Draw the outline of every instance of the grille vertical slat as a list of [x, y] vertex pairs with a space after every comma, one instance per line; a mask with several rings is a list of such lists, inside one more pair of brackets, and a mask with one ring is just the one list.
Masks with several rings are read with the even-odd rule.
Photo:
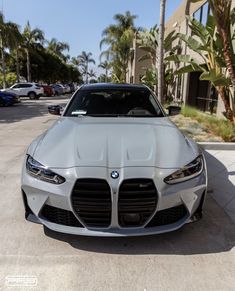
[[111, 222], [111, 207], [112, 209], [111, 200], [111, 193], [110, 188], [107, 181], [99, 179], [78, 179], [75, 185], [73, 190], [71, 199], [73, 208], [77, 216], [85, 223], [87, 227], [96, 227], [105, 228], [109, 226]]
[[158, 196], [157, 198], [157, 191], [153, 182], [151, 179], [130, 179], [128, 180], [124, 180], [121, 185], [119, 190], [118, 209], [118, 215], [119, 225], [122, 227], [139, 227], [144, 225], [154, 212], [156, 208]]

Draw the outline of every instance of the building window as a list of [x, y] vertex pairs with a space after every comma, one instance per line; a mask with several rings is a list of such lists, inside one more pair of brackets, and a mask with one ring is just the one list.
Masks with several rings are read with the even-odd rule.
[[205, 26], [207, 23], [209, 12], [209, 5], [210, 4], [206, 3], [202, 6], [201, 10], [202, 8], [202, 12], [201, 23]]
[[194, 18], [198, 21], [204, 25], [206, 25], [208, 18], [208, 16], [210, 12], [209, 3], [207, 2], [199, 8], [193, 15], [193, 19]]
[[200, 9], [196, 11], [193, 15], [193, 18], [200, 22], [201, 22], [201, 7]]

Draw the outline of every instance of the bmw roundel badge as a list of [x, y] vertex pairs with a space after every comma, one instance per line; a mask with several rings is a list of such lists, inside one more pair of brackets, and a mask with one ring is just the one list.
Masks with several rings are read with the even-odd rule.
[[116, 171], [112, 171], [111, 174], [111, 178], [116, 179], [119, 177], [119, 173]]

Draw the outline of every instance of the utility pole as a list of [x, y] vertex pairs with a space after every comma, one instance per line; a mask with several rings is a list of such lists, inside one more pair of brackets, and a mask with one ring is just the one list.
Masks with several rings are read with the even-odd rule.
[[164, 102], [163, 97], [164, 89], [163, 91], [164, 85], [164, 44], [165, 24], [165, 12], [166, 0], [160, 0], [160, 15], [159, 34], [159, 41], [158, 60], [158, 98], [160, 102]]

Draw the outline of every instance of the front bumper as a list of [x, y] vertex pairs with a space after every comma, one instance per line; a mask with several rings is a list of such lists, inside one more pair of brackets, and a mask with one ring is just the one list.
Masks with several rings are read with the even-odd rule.
[[[110, 177], [110, 172], [117, 169], [80, 167], [65, 169], [54, 169], [52, 170], [66, 178], [66, 182], [60, 185], [54, 185], [35, 179], [27, 174], [25, 167], [23, 167], [22, 182], [22, 188], [26, 211], [27, 219], [44, 225], [48, 228], [55, 231], [70, 234], [90, 236], [110, 236], [114, 237], [123, 236], [138, 236], [165, 233], [179, 229], [185, 224], [194, 220], [195, 214], [201, 211], [202, 205], [204, 201], [207, 187], [207, 176], [206, 169], [197, 177], [186, 182], [173, 185], [168, 185], [163, 182], [163, 178], [171, 173], [173, 169], [161, 169], [150, 167], [143, 168], [139, 167], [131, 168], [133, 167], [118, 169], [120, 177], [115, 180]], [[102, 179], [107, 181], [111, 190], [112, 214], [110, 226], [106, 228], [88, 227], [75, 212], [71, 200], [71, 194], [77, 178], [84, 178], [91, 177], [97, 179]], [[136, 227], [120, 227], [118, 220], [118, 198], [120, 186], [123, 180], [132, 179], [138, 177], [152, 179], [157, 190], [158, 199], [156, 208], [154, 212], [149, 218], [144, 225]], [[73, 214], [81, 226], [75, 226], [64, 225], [52, 222], [42, 216], [42, 210], [45, 205], [61, 209]], [[186, 208], [186, 213], [175, 222], [167, 224], [155, 226], [149, 226], [149, 224], [155, 216], [162, 211], [168, 209], [181, 206], [182, 205]]]

